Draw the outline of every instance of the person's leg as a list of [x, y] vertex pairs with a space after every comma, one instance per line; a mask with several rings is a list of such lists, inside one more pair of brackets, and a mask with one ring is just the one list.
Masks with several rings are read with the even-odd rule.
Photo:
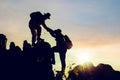
[[51, 57], [52, 61], [51, 59], [53, 65], [54, 63], [55, 65], [55, 55], [53, 51], [51, 49]]
[[58, 52], [58, 48], [59, 47], [55, 46], [53, 47], [52, 48], [53, 53], [54, 52]]
[[62, 70], [64, 72], [66, 65], [66, 60], [65, 62], [66, 56], [66, 51], [68, 50], [64, 50], [59, 52], [61, 62], [62, 68], [61, 72]]
[[41, 26], [37, 26], [37, 40], [40, 40], [41, 32]]
[[52, 54], [51, 57], [52, 55], [52, 63], [55, 64], [55, 54], [53, 53], [58, 52], [58, 50], [57, 46], [53, 46], [55, 47], [52, 47], [52, 52], [51, 50]]
[[36, 39], [37, 35], [36, 30], [33, 28], [29, 29], [31, 30], [32, 38], [32, 46], [36, 45], [35, 44]]

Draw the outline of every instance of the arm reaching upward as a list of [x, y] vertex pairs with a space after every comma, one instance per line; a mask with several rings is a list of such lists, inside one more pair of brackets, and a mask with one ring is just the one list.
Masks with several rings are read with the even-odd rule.
[[54, 30], [53, 30], [45, 25], [42, 26], [51, 34], [51, 36], [55, 37], [55, 33]]

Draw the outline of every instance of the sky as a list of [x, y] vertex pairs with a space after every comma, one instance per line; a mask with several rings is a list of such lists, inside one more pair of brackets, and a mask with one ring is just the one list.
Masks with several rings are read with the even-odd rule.
[[[98, 65], [100, 63], [110, 64], [116, 70], [120, 70], [120, 62], [119, 64], [120, 58], [120, 4], [120, 0], [0, 0], [0, 34], [5, 34], [8, 40], [7, 43], [7, 48], [9, 48], [9, 46], [10, 42], [14, 41], [16, 45], [20, 46], [22, 49], [23, 41], [25, 40], [29, 40], [27, 41], [31, 43], [31, 34], [28, 25], [29, 19], [30, 21], [30, 16], [29, 16], [31, 12], [38, 11], [42, 12], [43, 14], [48, 12], [51, 13], [51, 19], [46, 21], [47, 26], [53, 29], [58, 29], [58, 28], [62, 29], [62, 33], [68, 35], [72, 41], [73, 45], [72, 49], [68, 50], [66, 55], [66, 60], [67, 66], [68, 66], [73, 63], [80, 64], [84, 63], [85, 61], [89, 61], [93, 62], [94, 65]], [[42, 29], [42, 33], [41, 37], [51, 44], [51, 47], [55, 45], [55, 41], [43, 27]], [[56, 69], [60, 68], [60, 65], [59, 56], [56, 52], [56, 62], [55, 67]]]

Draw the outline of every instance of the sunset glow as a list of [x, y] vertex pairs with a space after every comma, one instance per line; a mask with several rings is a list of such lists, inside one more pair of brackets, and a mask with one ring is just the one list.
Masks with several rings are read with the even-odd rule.
[[[114, 69], [119, 70], [120, 70], [120, 62], [119, 64], [120, 58], [120, 0], [34, 0], [18, 0], [20, 1], [14, 0], [0, 0], [0, 34], [5, 34], [8, 40], [7, 41], [7, 49], [9, 49], [9, 43], [13, 41], [16, 45], [21, 47], [22, 49], [23, 47], [23, 41], [26, 40], [31, 44], [31, 36], [32, 38], [28, 25], [30, 18], [30, 13], [36, 11], [41, 11], [43, 14], [47, 12], [51, 13], [51, 18], [45, 22], [47, 26], [55, 30], [56, 29], [60, 28], [61, 29], [63, 34], [67, 34], [69, 36], [73, 43], [73, 47], [72, 48], [67, 50], [66, 57], [66, 61], [67, 65], [71, 64], [72, 63], [82, 64], [89, 61], [96, 65], [100, 63], [107, 63], [111, 65]], [[55, 46], [56, 44], [55, 40], [42, 26], [42, 31], [41, 36], [45, 41], [50, 43], [51, 47]], [[59, 66], [59, 69], [61, 65], [60, 61], [59, 56], [56, 52], [56, 64], [54, 65], [57, 70]]]
[[80, 64], [84, 64], [86, 62], [90, 62], [91, 60], [91, 56], [93, 55], [89, 52], [78, 50], [76, 50], [75, 53], [76, 53], [77, 63]]
[[79, 59], [77, 60], [83, 64], [84, 63], [90, 61], [90, 56], [86, 53], [82, 53], [84, 54], [81, 54]]

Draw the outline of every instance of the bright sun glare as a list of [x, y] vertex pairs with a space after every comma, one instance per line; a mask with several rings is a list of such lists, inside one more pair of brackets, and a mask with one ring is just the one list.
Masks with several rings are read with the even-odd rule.
[[82, 65], [84, 63], [90, 61], [90, 56], [86, 53], [81, 53], [80, 57], [79, 57], [78, 61], [81, 62]]
[[78, 63], [82, 64], [86, 62], [90, 62], [91, 56], [89, 52], [79, 51], [78, 50], [76, 57], [77, 55], [77, 59]]

